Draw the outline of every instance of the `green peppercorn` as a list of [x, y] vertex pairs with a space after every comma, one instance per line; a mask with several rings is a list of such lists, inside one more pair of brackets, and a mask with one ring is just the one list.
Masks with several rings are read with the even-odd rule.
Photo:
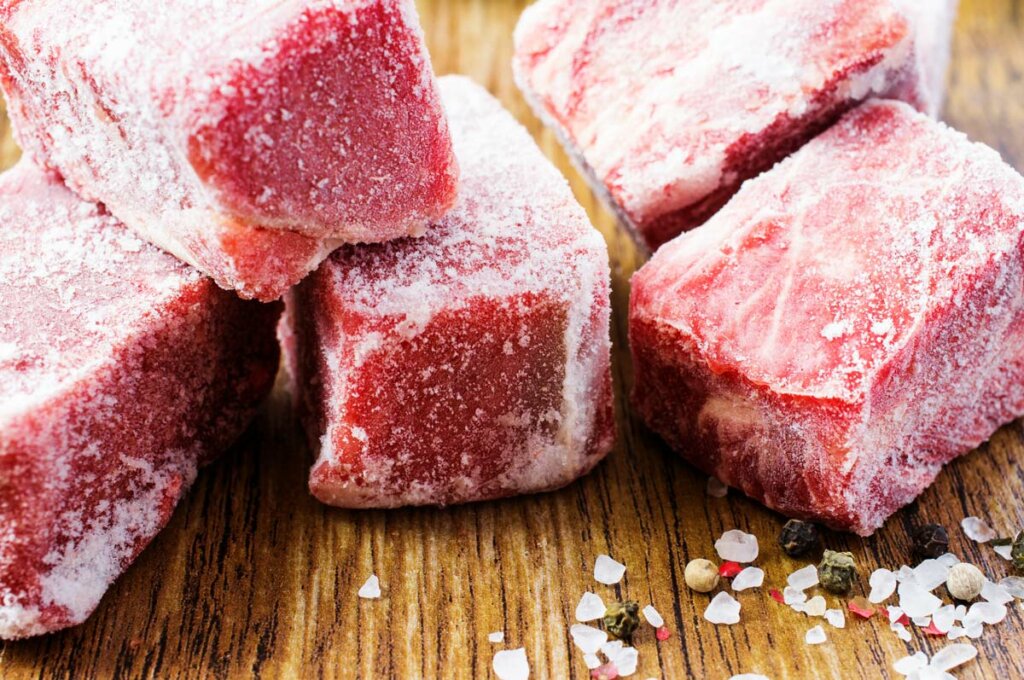
[[614, 638], [629, 641], [639, 624], [639, 604], [633, 601], [620, 602], [613, 602], [607, 606], [603, 619], [606, 630]]
[[1014, 567], [1017, 572], [1024, 573], [1024, 531], [1017, 534], [1017, 536], [1013, 543], [1011, 551], [1011, 559]]
[[820, 583], [827, 591], [837, 594], [844, 594], [850, 591], [857, 573], [854, 558], [851, 553], [826, 550], [818, 569]]
[[918, 560], [931, 559], [937, 558], [948, 552], [949, 538], [946, 528], [938, 524], [926, 524], [916, 529], [913, 535], [914, 543], [913, 551]]
[[790, 519], [784, 526], [779, 537], [779, 543], [785, 553], [792, 557], [798, 557], [806, 554], [818, 546], [820, 541], [819, 531], [815, 524], [798, 520]]

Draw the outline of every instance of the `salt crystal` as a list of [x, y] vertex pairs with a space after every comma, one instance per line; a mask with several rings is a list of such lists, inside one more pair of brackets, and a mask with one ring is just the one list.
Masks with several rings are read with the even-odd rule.
[[955, 621], [963, 621], [967, 613], [967, 606], [962, 604], [956, 606], [955, 613]]
[[900, 607], [894, 606], [886, 606], [886, 615], [890, 622], [896, 622], [903, 618], [906, 614]]
[[614, 560], [609, 555], [601, 554], [596, 559], [594, 571], [594, 578], [599, 582], [608, 585], [613, 585], [620, 582], [626, 570], [626, 566]]
[[763, 585], [765, 574], [762, 569], [755, 567], [747, 567], [740, 572], [733, 580], [731, 585], [734, 591], [742, 591], [747, 589], [759, 587]]
[[981, 597], [989, 602], [996, 604], [1006, 604], [1013, 601], [1014, 597], [1002, 586], [994, 583], [986, 579], [983, 585], [981, 593]]
[[950, 628], [947, 636], [950, 641], [954, 640], [959, 639], [967, 636], [966, 629], [960, 626], [955, 625]]
[[653, 605], [648, 605], [643, 608], [642, 612], [645, 619], [649, 624], [656, 628], [662, 627], [665, 623], [663, 618]]
[[802, 603], [807, 600], [807, 596], [803, 591], [787, 586], [783, 592], [783, 603], [787, 605], [793, 605]]
[[893, 669], [901, 675], [908, 676], [928, 665], [928, 656], [924, 653], [919, 651], [912, 655], [904, 657], [900, 659], [893, 664]]
[[739, 530], [731, 530], [726, 532], [715, 542], [715, 548], [721, 559], [741, 563], [750, 563], [757, 559], [759, 549], [757, 537]]
[[505, 637], [504, 632], [500, 631], [496, 631], [498, 632], [493, 632], [488, 635], [489, 642], [494, 643], [499, 643], [503, 642]]
[[635, 647], [622, 646], [620, 645], [613, 651], [605, 653], [609, 660], [615, 667], [620, 677], [627, 677], [635, 673], [638, 665], [638, 651]]
[[980, 519], [972, 516], [964, 519], [961, 523], [961, 527], [968, 538], [980, 543], [986, 543], [996, 538], [997, 534], [987, 523]]
[[812, 598], [805, 603], [795, 603], [792, 608], [798, 612], [802, 612], [810, 616], [823, 616], [827, 608], [827, 604], [823, 596], [818, 595]]
[[965, 625], [965, 632], [966, 636], [972, 639], [979, 639], [983, 633], [983, 625], [980, 621], [976, 621]]
[[951, 568], [956, 565], [962, 561], [954, 554], [950, 553], [946, 553], [936, 559], [945, 566]]
[[1006, 605], [989, 602], [976, 602], [970, 606], [965, 622], [969, 624], [973, 622], [978, 621], [988, 625], [993, 625], [1002, 622], [1005, 618], [1007, 614], [1007, 610]]
[[822, 626], [819, 625], [809, 629], [805, 635], [805, 643], [809, 645], [817, 645], [826, 642], [827, 638], [826, 634]]
[[845, 614], [843, 610], [839, 609], [827, 609], [824, 614], [824, 618], [829, 624], [835, 628], [845, 628]]
[[917, 626], [922, 627], [927, 627], [930, 625], [932, 618], [931, 616], [924, 616], [920, 617], [916, 617], [912, 619], [913, 623]]
[[739, 602], [726, 592], [723, 591], [718, 593], [710, 602], [704, 613], [704, 618], [714, 624], [724, 624], [731, 625], [739, 622], [741, 606]]
[[1012, 545], [1002, 545], [994, 546], [994, 551], [1001, 557], [1006, 560], [1012, 560]]
[[868, 598], [871, 603], [877, 604], [881, 603], [893, 595], [897, 586], [897, 579], [895, 573], [887, 569], [878, 569], [871, 573], [869, 580], [871, 590]]
[[941, 600], [914, 582], [907, 581], [900, 584], [898, 591], [900, 601], [899, 606], [906, 614], [912, 618], [931, 615], [943, 605]]
[[791, 588], [802, 591], [819, 584], [819, 579], [818, 572], [816, 566], [809, 565], [790, 574], [786, 581]]
[[371, 575], [359, 590], [358, 593], [358, 597], [366, 599], [378, 599], [381, 595], [381, 591], [378, 577], [375, 575]]
[[1019, 599], [1024, 599], [1024, 577], [1010, 576], [1001, 580], [999, 584], [1010, 594]]
[[936, 559], [928, 559], [921, 562], [914, 570], [914, 578], [918, 585], [928, 591], [933, 590], [946, 582], [951, 568]]
[[600, 596], [590, 592], [585, 592], [575, 610], [575, 617], [577, 621], [586, 622], [598, 619], [604, 616], [606, 610], [606, 606]]
[[976, 648], [969, 644], [953, 644], [945, 647], [935, 654], [932, 658], [930, 664], [931, 667], [941, 671], [948, 671], [972, 660], [978, 656], [978, 652]]
[[596, 669], [602, 665], [600, 658], [595, 654], [584, 654], [584, 661], [588, 669]]
[[948, 633], [951, 629], [955, 621], [956, 609], [955, 605], [945, 605], [935, 612], [932, 618], [932, 623], [937, 630], [943, 633]]
[[906, 626], [900, 623], [892, 623], [890, 627], [897, 635], [901, 639], [908, 642], [912, 639], [912, 635], [906, 627]]
[[712, 476], [708, 480], [706, 490], [707, 495], [711, 497], [718, 498], [725, 497], [728, 493], [729, 487], [718, 479]]
[[586, 654], [596, 654], [607, 641], [609, 637], [605, 631], [583, 624], [573, 624], [570, 628], [570, 634], [575, 644]]
[[915, 573], [913, 569], [907, 565], [903, 565], [896, 573], [896, 578], [899, 583], [915, 580]]
[[529, 676], [529, 666], [526, 654], [525, 647], [512, 650], [504, 650], [497, 652], [494, 656], [492, 665], [496, 676], [501, 680], [526, 680]]

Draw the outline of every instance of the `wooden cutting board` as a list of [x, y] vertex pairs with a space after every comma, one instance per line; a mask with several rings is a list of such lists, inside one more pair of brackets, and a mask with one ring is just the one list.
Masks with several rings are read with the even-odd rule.
[[[705, 477], [684, 465], [628, 412], [625, 396], [632, 380], [626, 342], [628, 279], [640, 261], [631, 243], [594, 199], [555, 142], [530, 114], [513, 84], [509, 66], [512, 30], [525, 2], [508, 0], [420, 0], [422, 17], [437, 71], [469, 73], [502, 98], [571, 179], [578, 196], [608, 240], [613, 264], [613, 333], [620, 439], [608, 461], [589, 477], [557, 493], [443, 510], [349, 512], [323, 507], [305, 492], [309, 455], [280, 389], [241, 442], [203, 474], [168, 526], [110, 591], [87, 624], [44, 638], [0, 645], [0, 674], [4, 677], [204, 677], [489, 678], [495, 650], [525, 646], [533, 678], [588, 678], [588, 672], [567, 631], [582, 592], [655, 603], [674, 635], [660, 644], [646, 625], [637, 639], [641, 665], [634, 678], [727, 678], [734, 673], [757, 672], [780, 678], [894, 677], [892, 662], [914, 650], [935, 651], [945, 643], [919, 635], [905, 645], [879, 620], [851, 621], [819, 647], [805, 646], [804, 635], [814, 622], [772, 601], [766, 592], [803, 563], [787, 559], [774, 544], [783, 519], [737, 494], [718, 500], [705, 496]], [[963, 537], [958, 524], [967, 514], [985, 517], [1002, 533], [1024, 525], [1024, 421], [1003, 428], [987, 446], [950, 466], [919, 501], [898, 514], [871, 540], [829, 533], [827, 546], [856, 553], [863, 579], [877, 566], [895, 567], [910, 560], [909, 531], [918, 523], [939, 522], [949, 526], [954, 550], [996, 578], [1010, 574], [1007, 562]], [[1024, 169], [1024, 0], [962, 0], [947, 119], [972, 137], [994, 146], [1019, 169]], [[714, 557], [713, 542], [724, 530], [748, 530], [761, 538], [765, 588], [740, 594], [743, 621], [734, 627], [715, 627], [701, 618], [709, 596], [692, 594], [683, 586], [683, 566], [694, 557]], [[961, 669], [960, 678], [1024, 678], [1024, 610], [1017, 603], [1005, 622], [979, 640], [980, 658]], [[627, 564], [626, 578], [616, 587], [601, 586], [592, 579], [594, 558], [604, 552]], [[356, 592], [371, 572], [379, 575], [384, 593], [379, 601], [358, 600]], [[18, 155], [0, 116], [0, 166], [10, 166]], [[505, 631], [505, 644], [488, 643], [491, 631]]]

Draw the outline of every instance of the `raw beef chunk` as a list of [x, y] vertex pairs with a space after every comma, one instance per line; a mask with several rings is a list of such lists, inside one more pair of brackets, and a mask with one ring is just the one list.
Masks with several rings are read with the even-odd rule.
[[463, 175], [460, 199], [453, 211], [419, 238], [378, 245], [343, 247], [286, 298], [291, 325], [283, 329], [286, 362], [293, 372], [317, 458], [309, 480], [313, 494], [326, 503], [353, 508], [457, 503], [559, 488], [587, 472], [603, 458], [613, 443], [609, 333], [609, 271], [606, 248], [557, 170], [546, 160], [529, 136], [495, 100], [466, 78], [441, 78], [441, 93], [451, 119], [455, 147]]
[[871, 102], [845, 116], [839, 124], [769, 172], [750, 182], [708, 224], [665, 245], [633, 279], [630, 332], [636, 372], [634, 404], [645, 421], [690, 462], [786, 515], [817, 520], [867, 536], [933, 481], [944, 464], [984, 442], [999, 426], [1024, 413], [1024, 180], [993, 152], [898, 102]]
[[140, 239], [94, 205], [80, 200], [59, 182], [24, 162], [0, 177], [0, 367], [0, 636], [9, 639], [49, 632], [82, 622], [93, 611], [106, 589], [163, 526], [201, 467], [224, 449], [242, 432], [272, 384], [279, 358], [273, 332], [280, 306], [244, 301]]
[[766, 170], [832, 123], [844, 111], [872, 95], [902, 97], [922, 108], [930, 108], [924, 97], [911, 28], [890, 0], [658, 0], [642, 3], [631, 0], [540, 0], [525, 12], [516, 31], [515, 78], [540, 117], [556, 131], [594, 187], [605, 198], [642, 245], [653, 250], [685, 230], [699, 225], [723, 206], [745, 180]]
[[139, 234], [248, 298], [275, 299], [315, 267], [341, 242], [377, 242], [417, 233], [455, 203], [457, 173], [446, 124], [412, 0], [335, 1], [331, 0], [200, 0], [150, 3], [133, 0], [0, 0], [0, 74], [19, 141], [36, 161], [58, 171], [75, 191], [102, 204]]

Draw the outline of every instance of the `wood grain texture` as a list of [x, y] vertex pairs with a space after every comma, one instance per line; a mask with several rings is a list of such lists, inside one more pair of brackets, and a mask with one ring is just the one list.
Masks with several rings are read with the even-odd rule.
[[[784, 586], [785, 575], [802, 564], [784, 557], [774, 543], [782, 518], [737, 495], [712, 500], [704, 494], [705, 478], [680, 462], [627, 411], [625, 394], [631, 380], [626, 341], [627, 281], [640, 259], [570, 166], [549, 132], [542, 130], [513, 86], [509, 65], [512, 27], [525, 3], [508, 0], [420, 0], [422, 15], [437, 71], [468, 73], [501, 97], [571, 179], [578, 196], [608, 241], [613, 262], [615, 371], [620, 438], [613, 454], [593, 475], [557, 493], [439, 511], [348, 512], [319, 506], [305, 490], [309, 455], [290, 413], [287, 394], [278, 389], [241, 443], [204, 473], [165, 530], [109, 592], [92, 619], [78, 628], [38, 639], [0, 645], [0, 675], [6, 678], [55, 677], [159, 677], [488, 678], [495, 649], [525, 646], [535, 678], [588, 678], [588, 673], [567, 632], [582, 592], [655, 603], [675, 635], [658, 644], [647, 627], [637, 640], [641, 660], [637, 678], [727, 678], [734, 673], [759, 671], [775, 678], [892, 677], [891, 662], [913, 650], [941, 647], [920, 635], [905, 645], [878, 620], [829, 631], [828, 644], [806, 647], [803, 635], [815, 623], [767, 598], [767, 588]], [[966, 514], [987, 517], [1002, 532], [1024, 524], [1024, 422], [1005, 427], [982, 449], [953, 464], [920, 500], [896, 516], [871, 540], [829, 533], [827, 545], [856, 553], [864, 577], [877, 566], [896, 566], [909, 560], [909, 531], [918, 522], [942, 522], [951, 528], [954, 550], [998, 578], [1009, 573], [1007, 562], [964, 538], [957, 525]], [[962, 0], [947, 120], [973, 137], [993, 145], [1018, 169], [1024, 166], [1024, 4], [1021, 0]], [[683, 585], [683, 567], [690, 558], [712, 556], [715, 537], [733, 527], [761, 536], [766, 588], [741, 594], [742, 624], [716, 628], [700, 618], [709, 597], [693, 595]], [[1024, 678], [1024, 610], [1015, 604], [1006, 623], [984, 636], [980, 659], [963, 669], [960, 678]], [[629, 566], [622, 584], [605, 588], [590, 577], [597, 554], [608, 553]], [[385, 595], [378, 601], [359, 601], [355, 592], [371, 572], [379, 574]], [[2, 166], [11, 165], [18, 153], [0, 121]], [[507, 643], [492, 646], [486, 634], [502, 629]]]

